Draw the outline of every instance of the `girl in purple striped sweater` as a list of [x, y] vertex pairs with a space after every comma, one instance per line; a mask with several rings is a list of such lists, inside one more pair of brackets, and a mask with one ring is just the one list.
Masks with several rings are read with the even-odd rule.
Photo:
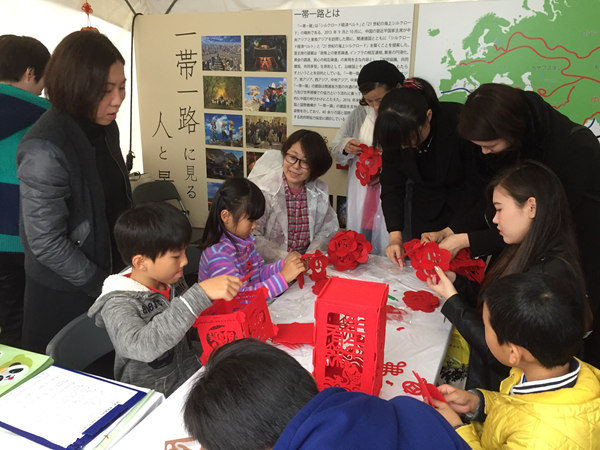
[[220, 275], [232, 275], [240, 278], [245, 282], [240, 291], [257, 289], [264, 286], [268, 289], [269, 298], [276, 297], [288, 288], [288, 284], [306, 269], [297, 252], [290, 252], [286, 258], [267, 265], [255, 249], [254, 238], [250, 235], [256, 226], [256, 221], [264, 214], [265, 200], [261, 190], [252, 182], [244, 178], [231, 178], [224, 182], [215, 195], [210, 209], [201, 244], [203, 251], [200, 261], [198, 281], [200, 281]]

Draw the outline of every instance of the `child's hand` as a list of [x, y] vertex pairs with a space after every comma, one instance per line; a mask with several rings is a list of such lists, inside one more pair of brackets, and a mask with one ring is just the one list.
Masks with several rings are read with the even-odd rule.
[[432, 290], [439, 296], [445, 300], [458, 293], [452, 282], [448, 276], [450, 274], [455, 280], [456, 276], [454, 272], [449, 272], [448, 271], [448, 275], [438, 267], [439, 266], [435, 266], [435, 270], [439, 278], [438, 282], [434, 281], [434, 277], [430, 277], [427, 281], [428, 287]]
[[239, 278], [231, 275], [222, 275], [207, 279], [198, 283], [208, 297], [212, 300], [220, 299], [229, 300], [233, 299], [243, 284]]
[[450, 407], [457, 413], [475, 412], [479, 405], [479, 397], [475, 394], [455, 387], [447, 384], [445, 384], [438, 387], [438, 389], [445, 399]]
[[432, 399], [433, 406], [448, 422], [452, 427], [457, 426], [463, 424], [462, 420], [456, 412], [452, 408], [449, 404], [442, 401], [436, 399]]
[[303, 261], [300, 259], [300, 255], [296, 252], [292, 252], [285, 258], [283, 267], [281, 271], [282, 276], [283, 276], [288, 284], [296, 278], [299, 274], [305, 272], [306, 268]]

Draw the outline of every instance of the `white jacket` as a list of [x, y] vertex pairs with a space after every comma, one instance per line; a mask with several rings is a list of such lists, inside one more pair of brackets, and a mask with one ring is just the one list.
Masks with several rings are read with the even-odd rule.
[[[266, 200], [265, 213], [258, 221], [257, 226], [253, 233], [255, 240], [255, 247], [264, 260], [269, 263], [285, 258], [288, 253], [288, 217], [283, 180], [283, 156], [279, 150], [269, 150], [257, 161], [248, 178], [262, 190]], [[310, 244], [306, 253], [311, 253], [318, 249], [326, 254], [328, 243], [339, 229], [337, 215], [329, 203], [328, 185], [319, 179], [306, 183], [309, 220]]]

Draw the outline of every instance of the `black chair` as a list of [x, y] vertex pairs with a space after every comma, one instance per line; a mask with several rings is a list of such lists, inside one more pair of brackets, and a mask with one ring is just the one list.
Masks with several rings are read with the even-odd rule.
[[185, 207], [175, 185], [169, 181], [151, 181], [138, 185], [133, 192], [133, 204], [138, 205], [149, 202], [172, 201], [178, 204], [179, 207], [184, 215], [189, 218], [189, 212]]
[[[151, 181], [138, 185], [133, 191], [133, 204], [138, 205], [149, 202], [162, 201], [167, 201], [176, 202], [184, 215], [189, 219], [189, 212], [185, 207], [175, 185], [171, 182], [167, 181]], [[184, 274], [187, 284], [191, 285], [197, 281], [198, 269], [200, 257], [201, 253], [197, 246], [203, 235], [203, 229], [199, 228], [193, 228], [191, 242], [186, 251], [186, 255], [188, 259], [188, 264], [184, 269]]]
[[46, 354], [52, 357], [56, 364], [70, 369], [83, 371], [113, 379], [114, 347], [108, 335], [106, 329], [97, 327], [92, 319], [88, 317], [87, 313], [83, 313], [64, 326], [49, 342], [46, 349]]

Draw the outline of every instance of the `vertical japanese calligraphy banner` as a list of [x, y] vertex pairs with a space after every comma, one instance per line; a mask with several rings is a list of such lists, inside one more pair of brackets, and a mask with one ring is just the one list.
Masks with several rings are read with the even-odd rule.
[[404, 75], [409, 73], [412, 36], [414, 5], [399, 5], [379, 6], [293, 10], [293, 125], [298, 126], [339, 127], [350, 112], [357, 106], [360, 96], [356, 82], [360, 68], [370, 61], [383, 59], [395, 64]]
[[[387, 59], [407, 74], [410, 66], [413, 5], [331, 8], [297, 11], [292, 10], [141, 16], [136, 20], [134, 37], [145, 179], [173, 181], [179, 191], [194, 226], [204, 227], [212, 197], [222, 182], [230, 176], [247, 176], [256, 160], [268, 149], [280, 149], [286, 137], [298, 128], [308, 127], [322, 134], [329, 145], [346, 115], [357, 105], [360, 98], [356, 83], [358, 72], [365, 63], [378, 59]], [[341, 212], [346, 198], [347, 171], [336, 169], [335, 165], [322, 179], [328, 183], [332, 205]], [[313, 67], [318, 67], [320, 73], [312, 74]]]
[[[224, 180], [231, 176], [246, 176], [254, 161], [267, 149], [280, 147], [287, 133], [289, 108], [285, 103], [288, 82], [291, 78], [288, 68], [291, 24], [291, 11], [250, 11], [246, 12], [140, 16], [135, 23], [135, 44], [144, 168], [150, 180], [174, 181], [195, 227], [204, 227], [211, 198]], [[251, 136], [246, 135], [247, 129], [254, 130]]]

